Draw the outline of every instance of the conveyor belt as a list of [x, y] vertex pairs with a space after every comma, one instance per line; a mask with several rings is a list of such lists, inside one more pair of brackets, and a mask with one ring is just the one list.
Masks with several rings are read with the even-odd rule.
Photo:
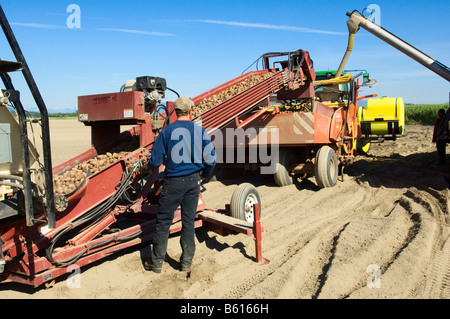
[[[194, 122], [202, 125], [206, 130], [209, 133], [224, 126], [240, 115], [248, 111], [259, 102], [280, 90], [284, 87], [282, 72], [278, 71], [268, 78], [225, 101], [210, 109], [194, 119]], [[195, 104], [206, 98], [210, 97], [221, 92], [234, 85], [252, 76], [259, 75], [270, 72], [267, 70], [249, 72], [216, 88], [192, 99]]]

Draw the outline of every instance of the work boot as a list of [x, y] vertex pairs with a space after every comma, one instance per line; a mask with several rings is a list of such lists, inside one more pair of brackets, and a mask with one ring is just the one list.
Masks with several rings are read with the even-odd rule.
[[189, 273], [191, 270], [191, 265], [187, 265], [181, 264], [181, 272], [184, 272]]
[[159, 266], [155, 265], [150, 261], [145, 261], [144, 264], [144, 269], [148, 271], [154, 271], [152, 272], [160, 274], [162, 270], [162, 266]]

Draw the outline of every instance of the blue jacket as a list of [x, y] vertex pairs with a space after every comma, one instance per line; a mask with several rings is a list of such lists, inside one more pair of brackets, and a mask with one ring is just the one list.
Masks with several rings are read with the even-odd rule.
[[164, 176], [185, 176], [200, 171], [202, 177], [206, 178], [212, 173], [216, 163], [216, 156], [214, 148], [210, 138], [204, 129], [190, 121], [178, 120], [173, 123], [163, 128], [154, 143], [151, 153], [151, 157], [148, 163], [148, 168], [159, 167], [163, 162], [166, 156], [165, 169]]

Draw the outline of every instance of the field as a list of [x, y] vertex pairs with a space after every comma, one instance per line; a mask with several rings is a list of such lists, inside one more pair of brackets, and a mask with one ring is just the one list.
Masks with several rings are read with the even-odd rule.
[[[122, 252], [82, 269], [78, 288], [71, 288], [67, 278], [62, 278], [50, 289], [33, 289], [15, 284], [0, 286], [0, 298], [198, 298], [228, 299], [243, 298], [331, 299], [348, 298], [450, 298], [450, 279], [449, 202], [450, 166], [438, 166], [435, 146], [431, 142], [432, 126], [408, 125], [404, 135], [395, 140], [373, 145], [368, 155], [357, 157], [356, 162], [345, 169], [343, 179], [334, 188], [318, 189], [313, 177], [283, 188], [277, 187], [271, 176], [243, 177], [236, 180], [207, 182], [203, 196], [209, 208], [222, 208], [229, 202], [234, 188], [241, 182], [252, 182], [257, 188], [262, 200], [263, 256], [271, 261], [266, 266], [254, 263], [254, 242], [252, 237], [241, 235], [220, 236], [201, 229], [197, 230], [197, 249], [191, 276], [182, 275], [176, 268], [181, 252], [177, 235], [169, 240], [168, 254], [162, 273], [158, 275], [144, 270], [142, 263], [149, 255], [149, 245], [145, 244]], [[51, 120], [52, 152], [55, 165], [85, 150], [89, 145], [89, 129], [73, 120]]]
[[406, 124], [415, 124], [430, 125], [434, 125], [437, 119], [437, 114], [439, 109], [443, 109], [446, 111], [449, 107], [447, 103], [442, 104], [425, 104], [409, 105], [405, 105], [405, 120]]

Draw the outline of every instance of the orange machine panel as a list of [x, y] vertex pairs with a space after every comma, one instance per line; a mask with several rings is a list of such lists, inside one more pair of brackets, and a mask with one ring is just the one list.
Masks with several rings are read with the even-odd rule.
[[101, 94], [81, 96], [78, 97], [78, 107], [79, 121], [84, 122], [108, 121], [123, 120], [127, 121], [132, 120], [143, 120], [145, 111], [144, 102], [144, 96], [143, 92], [137, 91], [132, 91], [128, 92], [121, 92]]

